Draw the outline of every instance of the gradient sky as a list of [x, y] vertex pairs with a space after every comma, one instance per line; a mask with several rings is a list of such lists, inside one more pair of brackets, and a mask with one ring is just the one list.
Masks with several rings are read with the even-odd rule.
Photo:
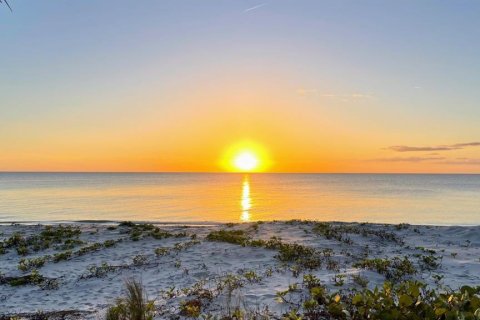
[[243, 141], [250, 141], [263, 146], [271, 161], [270, 172], [480, 172], [480, 1], [359, 1], [279, 0], [261, 1], [194, 0], [132, 1], [114, 0], [92, 1], [31, 1], [9, 0], [14, 12], [0, 5], [0, 171], [220, 171], [219, 161], [229, 147]]

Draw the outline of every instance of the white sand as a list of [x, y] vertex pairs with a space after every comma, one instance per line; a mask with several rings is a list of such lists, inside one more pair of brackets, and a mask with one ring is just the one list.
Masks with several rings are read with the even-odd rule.
[[[191, 241], [189, 237], [157, 240], [150, 237], [136, 241], [130, 240], [127, 227], [121, 227], [114, 230], [107, 230], [108, 224], [80, 223], [82, 233], [80, 239], [90, 244], [111, 239], [125, 239], [114, 246], [56, 263], [50, 261], [38, 270], [43, 276], [58, 279], [59, 289], [42, 289], [34, 284], [14, 287], [7, 284], [0, 285], [0, 315], [67, 310], [89, 311], [78, 317], [94, 319], [101, 318], [105, 310], [123, 291], [123, 279], [133, 276], [141, 280], [148, 291], [149, 298], [154, 299], [158, 310], [158, 319], [167, 319], [173, 314], [178, 314], [179, 301], [186, 300], [185, 295], [166, 300], [162, 290], [187, 288], [202, 280], [205, 288], [214, 288], [219, 279], [229, 273], [238, 274], [245, 270], [253, 270], [263, 279], [257, 283], [245, 282], [243, 287], [234, 292], [233, 304], [240, 304], [253, 308], [263, 309], [266, 305], [272, 313], [280, 314], [286, 310], [287, 306], [276, 301], [275, 296], [277, 291], [285, 290], [290, 284], [302, 282], [302, 275], [306, 273], [316, 274], [330, 289], [337, 290], [355, 286], [348, 275], [360, 273], [369, 279], [369, 288], [384, 282], [384, 276], [373, 271], [353, 268], [352, 264], [360, 259], [368, 244], [369, 258], [380, 257], [408, 256], [417, 266], [418, 260], [415, 254], [424, 254], [423, 249], [414, 249], [419, 246], [436, 251], [436, 256], [442, 256], [441, 266], [437, 270], [420, 272], [413, 277], [436, 287], [434, 275], [443, 275], [440, 285], [455, 288], [465, 285], [480, 285], [480, 226], [463, 227], [455, 226], [412, 226], [399, 230], [393, 225], [369, 225], [349, 224], [372, 230], [382, 230], [393, 233], [404, 241], [403, 245], [371, 235], [348, 234], [354, 244], [347, 244], [312, 233], [312, 225], [297, 223], [272, 222], [258, 225], [258, 230], [254, 230], [251, 223], [228, 227], [224, 225], [211, 225], [188, 227], [156, 224], [163, 230], [196, 234], [200, 242], [185, 249], [162, 256], [155, 256], [154, 249], [160, 247], [172, 247], [176, 244]], [[251, 238], [268, 240], [272, 236], [281, 237], [282, 241], [301, 244], [319, 249], [330, 248], [334, 251], [332, 259], [340, 263], [340, 272], [329, 270], [323, 266], [317, 270], [301, 272], [298, 278], [275, 258], [277, 251], [263, 248], [246, 247], [220, 242], [210, 242], [203, 239], [211, 231], [221, 229], [247, 229]], [[13, 248], [5, 254], [0, 256], [0, 275], [11, 277], [29, 273], [16, 269], [21, 257]], [[0, 229], [0, 240], [5, 240], [17, 231], [25, 235], [41, 232], [43, 225], [2, 225]], [[103, 262], [120, 267], [103, 277], [81, 278], [88, 274], [87, 267], [93, 264], [99, 265]], [[212, 313], [221, 312], [225, 302], [225, 295], [219, 294], [208, 308]], [[338, 273], [347, 275], [344, 287], [334, 287], [332, 277]], [[60, 252], [53, 248], [27, 255], [26, 259]], [[137, 266], [132, 263], [135, 255], [146, 255], [148, 260], [145, 265]], [[74, 251], [86, 245], [82, 245], [73, 249]]]

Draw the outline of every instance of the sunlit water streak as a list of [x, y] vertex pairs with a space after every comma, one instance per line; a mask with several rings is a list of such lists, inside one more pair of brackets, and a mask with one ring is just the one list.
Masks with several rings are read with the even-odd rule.
[[250, 189], [249, 178], [247, 174], [244, 178], [242, 188], [242, 192], [241, 205], [242, 213], [240, 219], [241, 221], [246, 222], [250, 221], [250, 215], [249, 211], [252, 207], [250, 193]]
[[115, 173], [0, 173], [0, 221], [106, 220], [144, 220], [169, 222], [242, 221], [304, 219], [381, 222], [394, 223], [403, 222], [437, 224], [480, 224], [480, 175], [419, 175], [347, 174], [185, 174]]

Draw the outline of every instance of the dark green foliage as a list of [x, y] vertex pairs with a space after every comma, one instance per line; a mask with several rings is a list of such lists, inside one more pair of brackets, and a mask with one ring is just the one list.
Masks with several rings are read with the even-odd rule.
[[100, 250], [102, 248], [102, 244], [98, 243], [93, 243], [93, 244], [80, 248], [79, 250], [75, 252], [75, 255], [81, 256], [87, 254], [87, 253]]
[[152, 224], [136, 224], [132, 222], [123, 222], [118, 226], [122, 226], [130, 228], [130, 239], [133, 241], [138, 241], [145, 236], [149, 236], [159, 240], [166, 238], [174, 237], [178, 238], [187, 236], [188, 235], [184, 232], [174, 234], [161, 229], [157, 227]]
[[40, 274], [37, 270], [33, 270], [30, 274], [22, 276], [16, 277], [9, 277], [1, 276], [0, 274], [0, 284], [7, 284], [11, 286], [35, 285], [41, 285], [44, 281], [48, 280]]
[[77, 246], [84, 244], [84, 241], [82, 241], [78, 239], [66, 239], [62, 245], [57, 246], [57, 249], [62, 250], [67, 250], [75, 248]]
[[50, 260], [50, 256], [46, 256], [40, 257], [27, 259], [25, 258], [20, 259], [18, 266], [18, 269], [22, 271], [27, 271], [33, 269], [42, 268], [46, 261]]
[[87, 270], [88, 270], [88, 273], [82, 275], [80, 279], [97, 278], [101, 278], [107, 276], [110, 272], [114, 272], [117, 268], [114, 266], [112, 266], [105, 262], [98, 266], [96, 265], [90, 265]]
[[72, 251], [64, 251], [66, 252], [57, 253], [53, 255], [53, 262], [57, 263], [61, 261], [68, 260], [72, 255]]
[[209, 241], [227, 242], [228, 243], [240, 245], [245, 245], [245, 244], [248, 239], [247, 235], [246, 234], [243, 230], [221, 230], [217, 231], [213, 231], [208, 234], [206, 238]]
[[120, 223], [119, 226], [122, 227], [135, 227], [136, 224], [130, 221], [124, 221]]
[[106, 240], [105, 242], [104, 240], [103, 246], [107, 248], [109, 247], [113, 247], [116, 243], [116, 241], [114, 240]]
[[[464, 286], [460, 290], [441, 293], [428, 289], [425, 284], [414, 281], [407, 281], [394, 285], [388, 282], [384, 283], [383, 287], [372, 290], [364, 289], [357, 291], [331, 293], [314, 278], [304, 280], [304, 290], [308, 291], [308, 295], [302, 299], [302, 310], [295, 309], [285, 314], [283, 319], [307, 320], [328, 319], [350, 319], [361, 320], [374, 319], [379, 320], [384, 319], [411, 320], [429, 319], [433, 320], [462, 319], [480, 319], [480, 287], [475, 288]], [[299, 291], [288, 288], [289, 290], [277, 293], [284, 301], [288, 301], [288, 295], [294, 294]]]
[[366, 237], [374, 236], [382, 240], [390, 241], [399, 244], [403, 244], [403, 242], [398, 236], [391, 232], [388, 232], [384, 230], [376, 230], [372, 228], [369, 228], [367, 224], [358, 225], [356, 224], [351, 225], [349, 224], [341, 224], [335, 225], [331, 223], [321, 222], [317, 222], [313, 228], [312, 231], [329, 239], [333, 239], [350, 245], [354, 243], [346, 234], [357, 234]]
[[379, 258], [371, 259], [365, 259], [352, 265], [355, 266], [353, 267], [368, 269], [376, 271], [381, 274], [385, 275], [387, 279], [397, 281], [409, 275], [413, 275], [417, 272], [414, 266], [410, 260], [406, 256], [402, 259], [398, 257], [394, 257], [393, 259], [383, 259]]
[[10, 248], [15, 248], [19, 255], [26, 255], [33, 251], [38, 251], [50, 248], [54, 244], [60, 244], [59, 249], [66, 249], [81, 243], [81, 241], [77, 239], [80, 235], [81, 231], [78, 227], [57, 225], [59, 226], [45, 226], [43, 230], [38, 235], [34, 235], [29, 237], [25, 237], [18, 233], [14, 233], [11, 237], [0, 243], [1, 251], [5, 251]]

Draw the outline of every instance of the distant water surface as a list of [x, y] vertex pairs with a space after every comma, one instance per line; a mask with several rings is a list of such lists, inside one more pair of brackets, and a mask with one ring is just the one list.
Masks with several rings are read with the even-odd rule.
[[398, 223], [403, 222], [415, 224], [480, 224], [480, 175], [423, 175], [393, 174], [204, 174], [178, 173], [0, 173], [0, 221], [117, 220], [134, 220], [167, 222], [242, 221], [304, 219]]

